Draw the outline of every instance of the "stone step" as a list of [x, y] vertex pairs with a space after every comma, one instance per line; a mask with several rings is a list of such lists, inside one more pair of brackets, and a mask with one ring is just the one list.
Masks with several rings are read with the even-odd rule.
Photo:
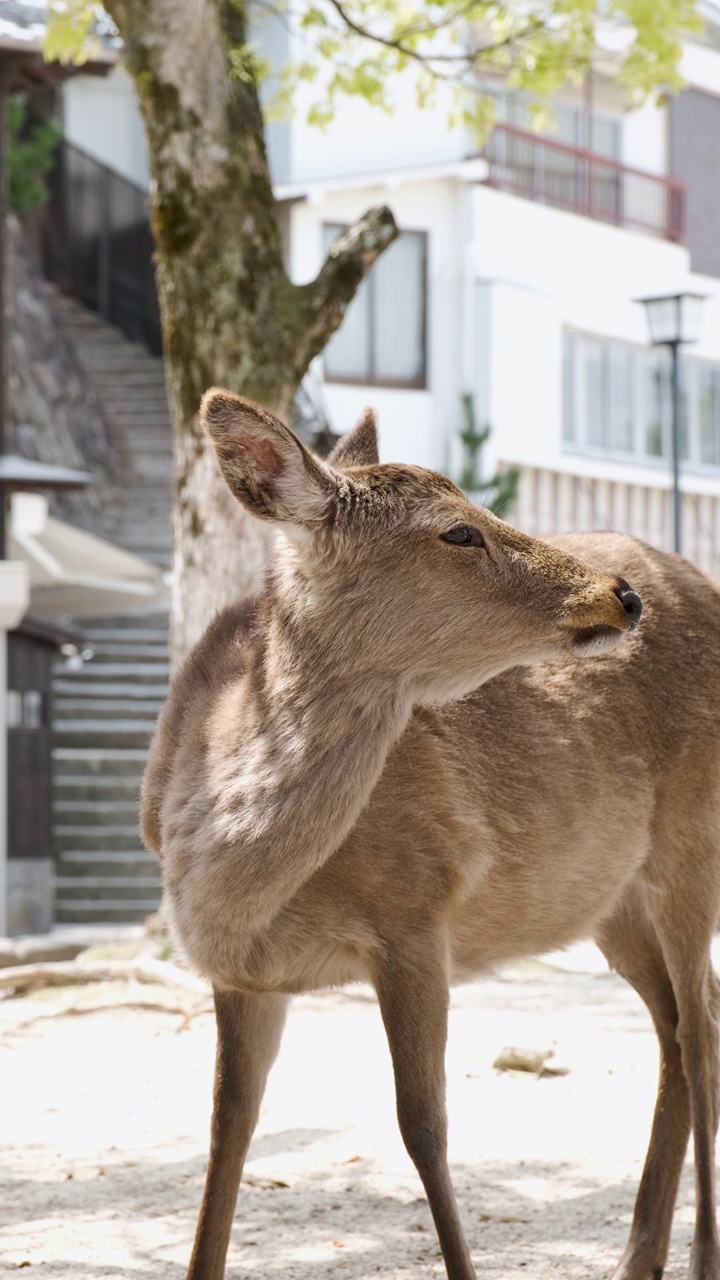
[[130, 899], [159, 900], [162, 891], [159, 876], [138, 875], [129, 877], [119, 876], [84, 876], [80, 879], [72, 876], [57, 876], [55, 880], [56, 896], [58, 900], [68, 899], [72, 902], [77, 896], [78, 887], [82, 886], [83, 900], [88, 902], [106, 899], [111, 892], [113, 901], [119, 901]]
[[108, 419], [115, 423], [127, 425], [129, 429], [127, 443], [130, 449], [139, 441], [146, 440], [154, 434], [157, 436], [161, 428], [169, 434], [170, 418], [167, 403], [161, 404], [156, 401], [149, 402], [146, 396], [130, 403], [125, 399], [116, 401], [112, 407], [108, 406], [107, 397], [103, 397], [103, 409]]
[[162, 372], [141, 363], [126, 366], [120, 375], [118, 369], [112, 369], [105, 377], [105, 368], [102, 360], [85, 360], [80, 352], [80, 357], [93, 383], [97, 395], [104, 403], [104, 392], [119, 394], [127, 388], [146, 389], [153, 393], [164, 385]]
[[132, 701], [133, 712], [140, 701], [153, 700], [160, 703], [167, 697], [168, 685], [163, 682], [136, 685], [128, 681], [100, 681], [82, 677], [82, 673], [78, 673], [75, 679], [70, 677], [55, 681], [53, 687], [56, 708], [61, 701], [69, 698], [87, 700], [106, 697], [110, 699], [114, 697]]
[[116, 724], [111, 721], [73, 720], [60, 725], [55, 735], [56, 746], [64, 747], [107, 748], [113, 746], [148, 748], [155, 725], [154, 720], [146, 721], [123, 721]]
[[61, 923], [140, 923], [157, 911], [160, 901], [160, 896], [142, 899], [136, 898], [124, 900], [113, 896], [105, 899], [85, 900], [79, 888], [75, 897], [56, 903], [56, 922]]
[[170, 496], [170, 486], [173, 465], [172, 456], [161, 451], [149, 443], [146, 448], [135, 448], [122, 465], [117, 468], [118, 479], [131, 478], [139, 482], [143, 488], [147, 488], [149, 494], [155, 494], [158, 489], [163, 491], [167, 488], [167, 493], [161, 492], [160, 496], [164, 499], [166, 515], [169, 506]]
[[121, 774], [109, 774], [88, 775], [75, 772], [63, 774], [56, 765], [53, 783], [54, 810], [57, 814], [59, 804], [66, 800], [72, 800], [78, 803], [90, 802], [103, 805], [122, 800], [134, 803], [136, 809], [139, 801], [139, 793], [142, 769], [131, 775]]
[[96, 660], [109, 659], [116, 663], [139, 659], [141, 663], [154, 660], [167, 661], [167, 646], [163, 636], [159, 634], [156, 639], [146, 642], [127, 639], [123, 636], [103, 638], [98, 635], [93, 641], [94, 657], [86, 664], [85, 668], [90, 674]]
[[73, 825], [57, 822], [54, 829], [54, 838], [56, 846], [59, 850], [88, 850], [97, 853], [113, 850], [141, 849], [137, 823], [118, 824], [107, 828], [101, 825], [81, 824], [73, 823]]
[[158, 644], [165, 641], [167, 633], [167, 617], [163, 619], [164, 626], [145, 625], [142, 616], [130, 620], [130, 625], [116, 629], [112, 622], [104, 630], [99, 624], [83, 627], [83, 634], [89, 638], [102, 643], [123, 645], [138, 643], [147, 643]]
[[78, 317], [70, 317], [69, 313], [65, 313], [64, 319], [66, 328], [71, 324], [74, 331], [73, 336], [76, 345], [80, 345], [84, 348], [100, 347], [114, 348], [118, 350], [127, 351], [130, 344], [120, 330], [116, 330], [106, 325], [93, 324], [91, 315], [87, 321]]
[[112, 746], [108, 748], [84, 747], [71, 744], [64, 746], [58, 744], [53, 747], [53, 759], [56, 767], [73, 769], [80, 773], [98, 776], [109, 774], [133, 772], [143, 768], [147, 753], [143, 749]]
[[78, 827], [131, 827], [138, 822], [138, 796], [115, 799], [81, 800], [76, 798], [62, 799], [56, 794], [53, 803], [56, 826], [69, 822]]
[[[103, 362], [103, 344], [94, 345], [82, 339], [79, 354], [84, 363], [93, 367], [93, 378], [96, 383], [105, 383], [109, 397], [113, 403], [122, 403], [125, 386], [117, 380], [116, 368], [118, 361], [118, 348], [106, 347], [105, 351], [113, 353], [113, 364], [110, 368], [110, 373], [107, 377], [105, 371], [107, 367]], [[133, 370], [134, 373], [142, 372], [145, 376], [148, 390], [151, 394], [164, 397], [164, 404], [168, 404], [163, 367], [152, 362], [157, 358], [141, 354], [137, 356], [135, 352], [123, 349], [125, 367]]]
[[111, 411], [115, 408], [124, 408], [131, 402], [143, 403], [147, 402], [155, 407], [167, 411], [168, 403], [164, 379], [154, 374], [154, 386], [146, 391], [135, 386], [120, 389], [116, 388], [109, 388], [106, 395], [105, 406]]
[[[95, 720], [100, 717], [107, 718], [116, 714], [122, 716], [127, 714], [127, 704], [125, 699], [64, 697], [55, 699], [55, 724], [61, 728], [69, 722]], [[134, 716], [150, 720], [156, 719], [162, 706], [162, 699], [134, 699], [131, 710]]]
[[118, 632], [140, 628], [146, 631], [163, 631], [167, 632], [169, 624], [168, 612], [149, 612], [142, 614], [119, 615], [91, 617], [83, 620], [83, 633], [92, 638], [97, 633]]
[[[54, 750], [55, 840], [62, 850], [58, 866], [58, 920], [67, 923], [142, 921], [157, 908], [160, 897], [159, 865], [141, 846], [138, 831], [138, 795], [149, 742], [169, 681], [167, 613], [83, 620], [81, 628], [95, 651], [93, 659], [79, 672], [58, 672], [54, 686], [57, 727]], [[172, 431], [164, 382], [163, 362], [71, 297], [58, 296], [58, 312], [102, 408], [114, 461], [114, 492], [108, 505], [107, 536], [118, 544], [167, 569], [172, 558], [171, 509]]]
[[87, 664], [88, 671], [94, 679], [105, 679], [117, 681], [147, 681], [156, 683], [169, 680], [169, 665], [166, 657], [165, 661], [129, 663], [125, 661], [114, 661], [92, 662]]
[[57, 863], [58, 873], [66, 876], [73, 874], [97, 877], [104, 876], [121, 876], [125, 878], [137, 874], [145, 875], [159, 879], [161, 873], [160, 864], [155, 855], [143, 849], [109, 850], [99, 853], [89, 850], [72, 850], [60, 852]]
[[118, 451], [116, 465], [127, 464], [137, 457], [146, 458], [157, 455], [170, 462], [173, 456], [170, 422], [150, 419], [145, 420], [145, 409], [138, 407], [133, 411], [137, 419], [142, 417], [143, 421], [142, 430], [137, 420], [134, 428], [129, 424], [114, 416], [107, 419], [118, 435], [122, 432], [125, 438], [122, 451]]

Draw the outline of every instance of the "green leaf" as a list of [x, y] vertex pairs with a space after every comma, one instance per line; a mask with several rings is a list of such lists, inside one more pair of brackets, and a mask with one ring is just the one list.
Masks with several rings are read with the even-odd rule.
[[307, 116], [313, 122], [326, 127], [342, 96], [358, 97], [385, 113], [393, 109], [394, 89], [400, 76], [412, 77], [415, 100], [419, 109], [432, 109], [438, 102], [438, 88], [447, 84], [450, 99], [449, 124], [471, 129], [477, 145], [481, 145], [493, 125], [492, 97], [487, 88], [501, 79], [507, 87], [529, 94], [534, 127], [546, 129], [551, 119], [550, 99], [568, 84], [580, 85], [591, 67], [597, 46], [599, 24], [624, 32], [616, 64], [619, 81], [638, 102], [654, 94], [675, 91], [682, 84], [679, 69], [684, 40], [702, 26], [694, 0], [524, 0], [421, 0], [342, 0], [341, 9], [320, 7], [316, 0], [299, 0], [302, 56], [287, 65], [282, 75], [284, 103], [290, 105], [297, 85], [314, 85], [317, 94]]
[[12, 212], [19, 214], [42, 205], [47, 199], [48, 194], [44, 179], [51, 165], [55, 148], [63, 132], [54, 121], [34, 123], [28, 118], [25, 99], [15, 95], [9, 102], [9, 202]]
[[91, 39], [91, 32], [102, 10], [100, 5], [90, 0], [48, 0], [47, 11], [47, 25], [42, 41], [43, 54], [46, 60], [70, 64], [80, 65], [97, 51], [98, 42]]

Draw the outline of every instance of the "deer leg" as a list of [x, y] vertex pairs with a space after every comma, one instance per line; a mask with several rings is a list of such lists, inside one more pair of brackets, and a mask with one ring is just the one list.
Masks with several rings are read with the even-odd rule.
[[612, 918], [602, 923], [596, 939], [611, 966], [631, 984], [644, 1001], [652, 1017], [659, 1042], [660, 1056], [658, 1092], [649, 1147], [636, 1200], [629, 1242], [612, 1280], [660, 1280], [667, 1257], [675, 1202], [690, 1131], [690, 1099], [677, 1038], [678, 1014], [674, 992], [663, 954], [655, 931], [639, 901], [630, 895]]
[[475, 1274], [459, 1216], [447, 1161], [447, 1126], [444, 1065], [449, 997], [446, 956], [432, 939], [425, 948], [416, 936], [405, 953], [386, 954], [373, 977], [393, 1061], [398, 1119], [404, 1143], [423, 1183], [434, 1220], [449, 1280], [475, 1280]]
[[273, 994], [256, 994], [215, 990], [217, 1041], [210, 1151], [206, 1181], [187, 1280], [222, 1280], [237, 1196], [244, 1160], [256, 1124], [267, 1075], [277, 1053], [284, 1023], [287, 1001], [285, 997]]
[[696, 1194], [696, 1219], [690, 1263], [690, 1280], [720, 1280], [720, 1246], [716, 1217], [715, 1173], [715, 1143], [718, 1126], [720, 1095], [720, 1066], [718, 1054], [718, 1019], [719, 986], [710, 961], [710, 943], [715, 923], [714, 909], [710, 919], [706, 918], [713, 906], [712, 885], [704, 885], [704, 902], [697, 912], [679, 921], [672, 913], [673, 893], [649, 901], [648, 906], [657, 930], [673, 986], [678, 1010], [677, 1038], [689, 1091], [694, 1147]]

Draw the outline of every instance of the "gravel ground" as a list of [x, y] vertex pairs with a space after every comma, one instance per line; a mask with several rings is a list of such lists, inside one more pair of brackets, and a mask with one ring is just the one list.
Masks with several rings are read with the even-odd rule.
[[[593, 948], [583, 947], [555, 965], [534, 963], [458, 990], [453, 999], [447, 1067], [453, 1176], [478, 1273], [502, 1280], [529, 1275], [565, 1280], [597, 1280], [608, 1275], [623, 1248], [650, 1126], [657, 1071], [656, 1043], [646, 1012], [633, 992], [599, 963]], [[153, 999], [153, 988], [59, 990], [0, 1001], [0, 1206], [0, 1268], [75, 1280], [143, 1275], [158, 1280], [182, 1280], [188, 1260], [205, 1167], [214, 1036], [212, 1015], [134, 1008], [132, 998]], [[427, 1205], [397, 1132], [388, 1051], [372, 992], [358, 989], [295, 1000], [246, 1167], [228, 1261], [228, 1276], [314, 1280], [325, 1273], [348, 1280], [383, 1276], [405, 1280], [444, 1275]], [[507, 1044], [555, 1050], [554, 1062], [569, 1074], [550, 1078], [496, 1072], [491, 1064]], [[667, 1276], [680, 1277], [687, 1262], [692, 1221], [692, 1171], [685, 1167]], [[85, 1012], [63, 1015], [63, 1007], [80, 999]], [[122, 998], [118, 1007], [86, 1010]], [[157, 1003], [168, 1002], [168, 992], [157, 990]]]

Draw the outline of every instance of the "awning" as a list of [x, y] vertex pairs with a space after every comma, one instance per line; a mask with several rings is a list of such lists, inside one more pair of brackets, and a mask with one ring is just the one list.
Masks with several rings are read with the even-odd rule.
[[8, 559], [23, 561], [28, 566], [30, 581], [30, 612], [37, 617], [45, 618], [61, 616], [78, 617], [167, 610], [170, 602], [169, 574], [157, 566], [108, 542], [49, 515], [47, 498], [36, 493], [14, 493], [10, 506]]
[[83, 489], [92, 483], [93, 478], [91, 473], [43, 463], [14, 455], [6, 454], [0, 456], [0, 486], [7, 491], [35, 490], [39, 488], [54, 489]]

